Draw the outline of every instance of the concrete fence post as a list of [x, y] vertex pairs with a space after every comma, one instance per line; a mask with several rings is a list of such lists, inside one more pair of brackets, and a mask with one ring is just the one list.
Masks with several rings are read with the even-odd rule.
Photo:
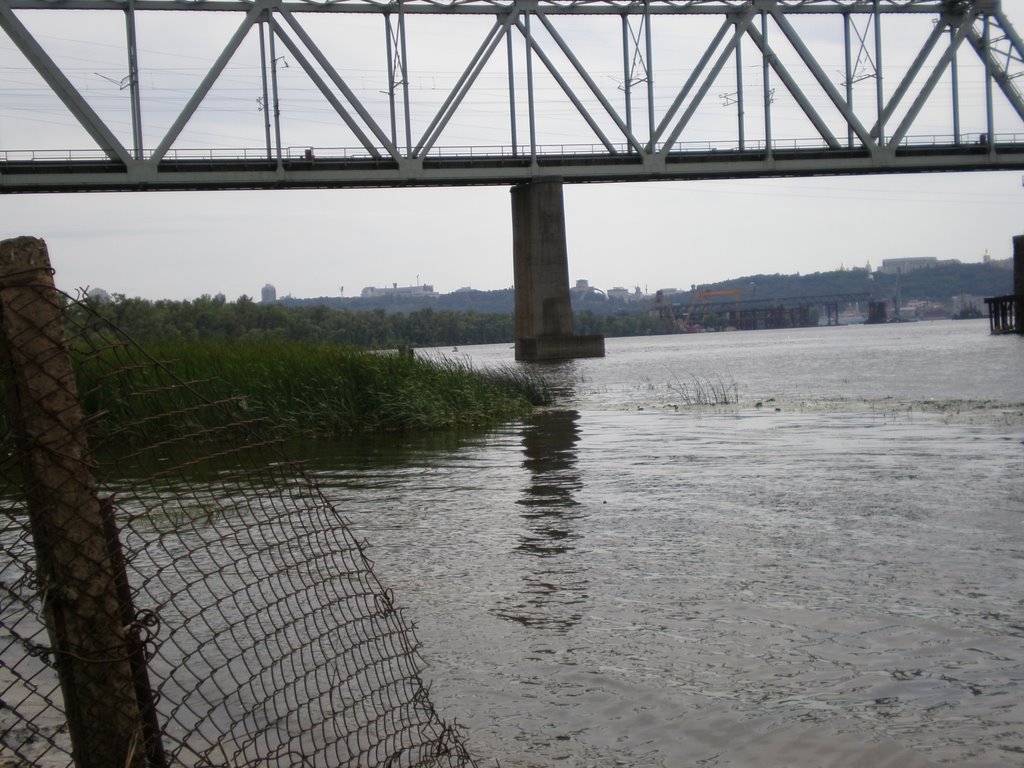
[[126, 621], [123, 567], [115, 567], [116, 550], [92, 473], [61, 311], [60, 294], [55, 290], [45, 242], [35, 238], [23, 237], [0, 242], [0, 363], [6, 370], [4, 398], [20, 456], [30, 529], [34, 540], [37, 578], [50, 645], [49, 656], [59, 677], [75, 763], [78, 768], [141, 768], [154, 765], [153, 754], [159, 754], [159, 739], [152, 731], [152, 712], [140, 704], [138, 668], [139, 648]]

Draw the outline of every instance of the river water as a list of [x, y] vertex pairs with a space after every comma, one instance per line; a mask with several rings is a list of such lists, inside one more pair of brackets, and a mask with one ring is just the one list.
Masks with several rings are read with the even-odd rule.
[[[369, 543], [378, 570], [417, 625], [435, 703], [443, 716], [467, 727], [470, 749], [488, 766], [794, 766], [1024, 766], [1024, 338], [990, 336], [985, 320], [609, 339], [605, 358], [538, 367], [560, 389], [559, 404], [530, 420], [475, 437], [356, 443], [310, 464], [325, 490]], [[485, 366], [513, 364], [508, 345], [435, 351]], [[722, 392], [737, 403], [701, 405], [694, 402]]]

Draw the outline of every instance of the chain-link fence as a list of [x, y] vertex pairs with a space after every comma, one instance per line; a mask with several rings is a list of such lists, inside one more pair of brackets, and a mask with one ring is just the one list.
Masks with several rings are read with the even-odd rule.
[[244, 398], [215, 399], [203, 383], [181, 381], [168, 364], [152, 359], [82, 302], [55, 291], [43, 241], [20, 237], [0, 243], [0, 369], [4, 432], [0, 473], [0, 766], [70, 766], [81, 768], [458, 766], [473, 765], [458, 731], [436, 714], [423, 683], [416, 639], [345, 520], [297, 465], [289, 463], [266, 425], [248, 415]]

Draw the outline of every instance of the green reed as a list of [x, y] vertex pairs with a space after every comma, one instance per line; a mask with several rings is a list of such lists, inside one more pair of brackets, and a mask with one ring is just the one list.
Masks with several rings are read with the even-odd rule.
[[671, 372], [672, 379], [667, 384], [667, 389], [678, 398], [681, 404], [688, 407], [699, 406], [709, 406], [732, 405], [739, 403], [738, 385], [731, 377], [727, 379], [719, 374], [698, 376], [693, 374], [688, 381]]
[[140, 364], [138, 360], [122, 360], [116, 347], [77, 356], [76, 374], [86, 413], [95, 413], [95, 430], [111, 440], [159, 440], [163, 434], [179, 438], [192, 432], [228, 439], [235, 424], [251, 420], [261, 429], [272, 430], [276, 436], [326, 437], [357, 432], [405, 432], [480, 428], [519, 418], [551, 398], [540, 380], [526, 371], [510, 367], [495, 371], [478, 371], [465, 361], [423, 359], [394, 351], [374, 352], [325, 344], [265, 340], [236, 342], [167, 341], [147, 345], [147, 352], [166, 366]]

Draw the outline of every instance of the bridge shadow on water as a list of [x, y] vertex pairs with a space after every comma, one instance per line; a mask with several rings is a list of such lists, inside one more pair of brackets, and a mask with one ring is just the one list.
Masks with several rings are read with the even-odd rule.
[[522, 439], [523, 455], [522, 467], [528, 471], [529, 481], [517, 502], [524, 526], [513, 554], [523, 561], [522, 591], [509, 597], [493, 612], [500, 617], [533, 628], [566, 632], [581, 621], [584, 606], [589, 600], [588, 585], [576, 547], [581, 535], [574, 524], [585, 514], [576, 496], [583, 485], [577, 462], [577, 445], [580, 436], [579, 413], [574, 410], [552, 410], [538, 413], [523, 425]]

